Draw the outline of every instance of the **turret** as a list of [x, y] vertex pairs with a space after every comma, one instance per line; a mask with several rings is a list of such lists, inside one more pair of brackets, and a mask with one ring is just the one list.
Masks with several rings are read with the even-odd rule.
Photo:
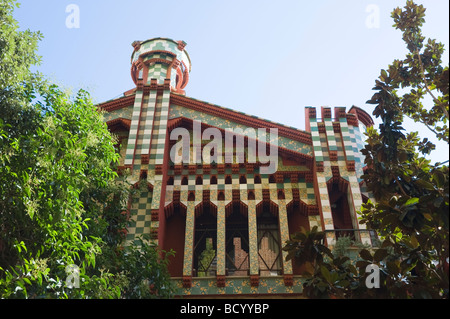
[[191, 70], [191, 64], [189, 56], [185, 50], [186, 42], [182, 41], [176, 41], [165, 38], [155, 38], [144, 41], [134, 41], [132, 44], [134, 50], [131, 57], [131, 77], [136, 85], [148, 85], [155, 82], [160, 85], [164, 84], [166, 79], [170, 79], [170, 87], [171, 91], [176, 93], [185, 94], [184, 90], [189, 80], [189, 74]]

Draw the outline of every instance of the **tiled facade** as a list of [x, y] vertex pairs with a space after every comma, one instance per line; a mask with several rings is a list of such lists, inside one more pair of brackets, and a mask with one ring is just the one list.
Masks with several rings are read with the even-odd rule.
[[[301, 296], [301, 278], [293, 262], [285, 260], [285, 253], [280, 249], [291, 234], [302, 227], [311, 228], [316, 225], [327, 233], [327, 245], [333, 245], [340, 229], [352, 234], [356, 240], [370, 244], [370, 233], [361, 228], [357, 221], [357, 214], [365, 198], [370, 198], [360, 178], [363, 172], [363, 159], [359, 151], [363, 145], [363, 129], [372, 123], [370, 117], [361, 109], [354, 107], [347, 111], [345, 107], [321, 108], [321, 117], [314, 107], [305, 107], [306, 121], [304, 131], [258, 118], [205, 102], [186, 97], [184, 89], [189, 79], [190, 60], [185, 48], [186, 43], [163, 38], [158, 38], [140, 42], [135, 40], [131, 69], [136, 88], [125, 93], [123, 97], [99, 105], [105, 112], [105, 119], [111, 131], [119, 135], [122, 158], [120, 170], [130, 170], [129, 181], [139, 190], [129, 203], [130, 225], [127, 231], [127, 240], [131, 241], [143, 234], [150, 234], [153, 241], [164, 249], [175, 249], [176, 255], [169, 268], [182, 296], [256, 295]], [[208, 128], [217, 128], [222, 133], [237, 129], [277, 128], [278, 132], [276, 141], [265, 140], [277, 147], [277, 170], [272, 174], [264, 174], [260, 162], [240, 161], [228, 152], [214, 163], [195, 162], [195, 153], [190, 150], [190, 163], [173, 163], [169, 154], [176, 141], [170, 140], [170, 132], [183, 126], [193, 137], [195, 125], [200, 125], [202, 131]], [[204, 150], [208, 141], [203, 141], [199, 150]]]

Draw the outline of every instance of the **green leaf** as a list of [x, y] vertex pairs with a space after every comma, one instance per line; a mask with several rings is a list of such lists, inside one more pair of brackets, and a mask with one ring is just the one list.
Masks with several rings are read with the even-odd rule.
[[435, 190], [435, 188], [433, 184], [429, 182], [422, 179], [420, 179], [416, 181], [415, 180], [415, 184], [427, 190], [431, 190], [431, 191]]
[[388, 270], [390, 274], [397, 275], [400, 271], [400, 269], [397, 263], [393, 261], [388, 261], [386, 264]]
[[304, 265], [304, 274], [311, 276], [314, 275], [315, 271], [314, 267], [311, 262], [305, 262]]
[[359, 254], [364, 260], [372, 262], [373, 260], [373, 258], [371, 254], [368, 250], [364, 249], [362, 250], [361, 250]]
[[374, 257], [373, 255], [373, 260], [378, 263], [379, 262], [383, 260], [388, 254], [388, 251], [385, 249], [377, 249], [375, 252]]
[[384, 82], [386, 82], [388, 77], [386, 70], [382, 69], [384, 70], [381, 70], [381, 72], [380, 79]]
[[331, 276], [331, 275], [328, 269], [327, 269], [323, 264], [320, 268], [322, 276], [328, 281], [326, 282], [332, 283]]
[[27, 278], [25, 277], [24, 276], [23, 281], [29, 285], [31, 285], [31, 281]]
[[404, 205], [402, 206], [411, 206], [417, 204], [419, 202], [419, 198], [413, 197], [415, 198], [412, 198], [408, 199]]
[[344, 279], [344, 280], [339, 281], [338, 285], [344, 288], [348, 287], [350, 284], [350, 282], [349, 281]]
[[368, 265], [372, 264], [372, 263], [365, 260], [360, 260], [356, 262], [356, 267], [365, 269]]
[[354, 265], [350, 264], [349, 266], [348, 264], [348, 268], [353, 275], [357, 276], [358, 274], [356, 267]]
[[416, 237], [417, 236], [412, 235], [411, 238], [410, 243], [412, 247], [413, 248], [415, 249], [419, 247], [420, 244], [419, 243]]
[[435, 170], [433, 173], [432, 177], [434, 181], [439, 188], [443, 188], [445, 183], [445, 178], [443, 172], [439, 170]]

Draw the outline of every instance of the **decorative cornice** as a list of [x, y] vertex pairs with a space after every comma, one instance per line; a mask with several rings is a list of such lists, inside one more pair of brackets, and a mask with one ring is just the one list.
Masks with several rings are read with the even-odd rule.
[[359, 126], [359, 122], [357, 116], [354, 114], [348, 113], [347, 116], [347, 121], [348, 125], [353, 126]]
[[148, 65], [156, 63], [163, 63], [171, 66], [172, 62], [173, 61], [161, 58], [151, 58], [143, 61], [145, 62], [142, 62], [146, 65]]
[[312, 139], [309, 133], [298, 130], [260, 119], [231, 110], [223, 108], [187, 97], [175, 94], [171, 94], [171, 103], [189, 108], [203, 113], [207, 113], [215, 116], [225, 118], [240, 124], [255, 128], [274, 128], [278, 129], [278, 134], [287, 138], [301, 142], [308, 145], [312, 145]]
[[[204, 102], [192, 99], [183, 95], [175, 94], [171, 94], [171, 103], [201, 112], [228, 119], [237, 123], [256, 128], [277, 128], [279, 135], [295, 140], [308, 145], [312, 145], [312, 139], [310, 133], [283, 126], [279, 124], [270, 122], [234, 111], [223, 108]], [[134, 104], [135, 94], [134, 94], [117, 99], [105, 102], [96, 106], [103, 110], [109, 112], [133, 105]], [[147, 93], [151, 89], [165, 90], [167, 86], [153, 84], [143, 86], [144, 93]]]
[[322, 118], [326, 119], [324, 118], [331, 119], [332, 117], [332, 115], [331, 108], [327, 107], [322, 107], [321, 111], [322, 117]]
[[[279, 146], [278, 147], [278, 151], [280, 155], [291, 156], [295, 158], [299, 158], [305, 160], [308, 168], [312, 169], [313, 161], [313, 157], [302, 153]], [[193, 124], [193, 120], [188, 118], [182, 117], [177, 117], [179, 118], [169, 119], [168, 124], [168, 130], [169, 134], [175, 128], [183, 125], [189, 128]], [[208, 124], [202, 123], [202, 127], [207, 128], [215, 128], [219, 130], [224, 135], [225, 130]], [[248, 137], [244, 135], [244, 139], [247, 139]], [[280, 132], [279, 130], [279, 135], [281, 135]]]
[[178, 45], [178, 49], [181, 51], [184, 51], [184, 49], [187, 44], [185, 41], [179, 40], [181, 41], [177, 41]]
[[118, 118], [106, 122], [107, 125], [109, 130], [113, 132], [116, 131], [120, 130], [120, 128], [124, 128], [126, 130], [130, 130], [131, 120], [123, 118]]
[[133, 105], [134, 103], [135, 98], [135, 94], [125, 96], [117, 99], [104, 102], [97, 105], [98, 108], [105, 111], [109, 112]]
[[132, 43], [133, 49], [134, 47], [134, 52], [138, 51], [139, 50], [141, 46], [141, 42], [139, 41], [135, 41]]
[[362, 123], [367, 127], [370, 127], [374, 125], [374, 122], [370, 115], [366, 112], [360, 108], [353, 105], [349, 111], [348, 112], [356, 115], [358, 119]]
[[175, 58], [176, 58], [177, 55], [174, 53], [170, 51], [162, 50], [153, 50], [142, 53], [139, 57], [140, 58], [145, 58], [146, 56], [161, 53], [166, 54], [171, 56]]

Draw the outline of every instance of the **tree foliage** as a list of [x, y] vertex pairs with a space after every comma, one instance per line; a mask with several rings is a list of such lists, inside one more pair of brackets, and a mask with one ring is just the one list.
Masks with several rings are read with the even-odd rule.
[[[12, 15], [16, 2], [12, 0], [0, 0], [0, 178], [0, 298], [143, 298], [170, 297], [173, 293], [167, 269], [167, 257], [156, 247], [145, 240], [125, 246], [123, 232], [129, 221], [126, 211], [131, 189], [124, 181], [119, 181], [115, 168], [118, 163], [119, 155], [115, 149], [116, 139], [109, 132], [103, 118], [86, 91], [80, 90], [73, 96], [47, 81], [42, 75], [30, 72], [30, 67], [38, 64], [37, 45], [42, 36], [39, 32], [20, 31]], [[69, 275], [66, 266], [77, 266], [80, 288], [69, 287], [66, 282]]]
[[[381, 248], [374, 251], [363, 249], [355, 269], [348, 263], [336, 262], [333, 255], [328, 255], [331, 260], [315, 259], [317, 266], [310, 271], [311, 280], [306, 282], [305, 291], [311, 297], [336, 296], [344, 298], [376, 297], [381, 298], [448, 298], [449, 290], [448, 268], [449, 246], [449, 169], [445, 162], [432, 164], [428, 157], [437, 147], [426, 137], [421, 139], [417, 132], [408, 132], [403, 128], [404, 117], [408, 117], [427, 128], [437, 139], [449, 143], [448, 121], [449, 99], [449, 77], [448, 66], [442, 66], [443, 45], [435, 40], [426, 40], [421, 31], [425, 19], [425, 7], [408, 0], [404, 8], [395, 8], [392, 13], [395, 28], [402, 32], [408, 51], [405, 59], [394, 61], [386, 70], [382, 70], [374, 88], [376, 92], [367, 103], [374, 105], [373, 115], [381, 120], [379, 130], [368, 128], [366, 145], [362, 152], [365, 157], [366, 170], [362, 178], [375, 199], [363, 205], [360, 222], [377, 232], [382, 242]], [[366, 266], [376, 264], [381, 271], [380, 289], [365, 289]], [[284, 248], [300, 253], [305, 244], [304, 234], [299, 242], [292, 242]]]

